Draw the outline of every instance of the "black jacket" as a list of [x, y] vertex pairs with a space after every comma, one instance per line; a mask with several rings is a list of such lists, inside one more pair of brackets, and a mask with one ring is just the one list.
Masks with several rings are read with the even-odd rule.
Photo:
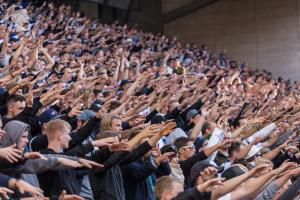
[[174, 198], [171, 200], [210, 200], [211, 198], [211, 193], [201, 193], [195, 188], [191, 188], [193, 189], [188, 189], [181, 193], [180, 193]]
[[36, 115], [38, 111], [42, 106], [41, 102], [38, 100], [36, 98], [32, 107], [25, 107], [25, 109], [18, 115], [12, 118], [8, 118], [4, 117], [2, 121], [4, 126], [9, 122], [13, 120], [17, 120], [25, 123], [29, 125], [31, 130], [31, 132], [30, 130], [31, 136], [35, 136], [39, 133], [41, 132], [41, 126], [38, 118]]
[[192, 183], [190, 177], [190, 173], [191, 169], [196, 162], [207, 159], [207, 157], [204, 152], [205, 151], [200, 151], [202, 152], [197, 153], [191, 157], [186, 160], [182, 161], [179, 161], [180, 166], [183, 172], [183, 174], [185, 178], [185, 188], [191, 188], [193, 184]]
[[[77, 131], [70, 134], [71, 139], [69, 145], [69, 147], [70, 149], [76, 147], [76, 146], [81, 144], [82, 142], [88, 138], [96, 126], [99, 124], [100, 120], [95, 117], [91, 119], [90, 119], [85, 126], [84, 126]], [[48, 140], [46, 135], [39, 135], [35, 137], [30, 141], [30, 147], [32, 151], [39, 151], [43, 149], [47, 148], [48, 144]]]
[[171, 169], [168, 162], [163, 162], [158, 166], [154, 160], [137, 160], [121, 167], [122, 174], [124, 182], [124, 186], [126, 198], [126, 200], [141, 200], [139, 199], [148, 200], [155, 200], [153, 189], [155, 183], [155, 179], [165, 175], [171, 175]]
[[[78, 176], [78, 175], [75, 169], [64, 169], [66, 170], [53, 171], [49, 171], [39, 174], [38, 173], [38, 178], [41, 189], [44, 191], [45, 196], [57, 197], [62, 191], [64, 189], [66, 190], [67, 194], [80, 194], [81, 182], [77, 180]], [[87, 153], [91, 152], [93, 150], [93, 146], [90, 144], [86, 144], [88, 145], [81, 145], [77, 147], [59, 154], [59, 155], [76, 156], [82, 157]], [[46, 154], [58, 154], [55, 152], [51, 149], [45, 149], [40, 151], [41, 153]]]
[[106, 161], [102, 163], [103, 158], [99, 157], [94, 157], [93, 160], [103, 164], [104, 168], [93, 169], [89, 176], [92, 190], [94, 196], [94, 200], [125, 200], [125, 194], [123, 184], [123, 180], [121, 172], [120, 165], [124, 165], [139, 159], [145, 154], [153, 148], [147, 143], [149, 142], [145, 142], [140, 145], [131, 152], [130, 153], [126, 152], [116, 152], [111, 155]]

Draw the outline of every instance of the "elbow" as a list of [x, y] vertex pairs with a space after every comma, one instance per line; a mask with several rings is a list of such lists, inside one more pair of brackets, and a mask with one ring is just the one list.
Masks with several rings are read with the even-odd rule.
[[211, 194], [211, 200], [216, 200], [222, 196], [223, 196], [220, 190], [218, 188], [214, 190], [213, 190]]

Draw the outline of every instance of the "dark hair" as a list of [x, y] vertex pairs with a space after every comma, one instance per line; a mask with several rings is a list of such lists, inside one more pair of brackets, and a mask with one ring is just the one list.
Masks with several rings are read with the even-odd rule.
[[242, 143], [237, 142], [233, 142], [235, 143], [232, 143], [230, 147], [228, 149], [228, 155], [229, 157], [233, 156], [233, 153], [240, 148], [241, 144]]
[[166, 145], [164, 145], [160, 150], [162, 155], [163, 154], [169, 152], [173, 152], [175, 157], [177, 153], [176, 147], [174, 145], [168, 144]]
[[206, 131], [210, 128], [210, 124], [208, 122], [204, 122], [201, 130], [202, 134], [205, 135]]
[[16, 102], [21, 101], [21, 102], [25, 101], [25, 97], [21, 95], [17, 94], [14, 94], [10, 95], [7, 99], [8, 104], [10, 102]]
[[119, 101], [115, 100], [113, 100], [110, 105], [109, 109], [109, 113], [110, 112], [115, 109], [122, 105], [123, 104]]
[[185, 137], [180, 137], [176, 139], [174, 143], [177, 149], [178, 150], [183, 147], [186, 146], [187, 146], [188, 142], [193, 141], [189, 138]]

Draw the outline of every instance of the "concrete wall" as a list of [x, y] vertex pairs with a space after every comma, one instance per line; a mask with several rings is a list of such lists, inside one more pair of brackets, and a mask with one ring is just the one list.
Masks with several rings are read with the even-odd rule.
[[[220, 1], [203, 9], [196, 11], [176, 20], [164, 25], [164, 31], [166, 35], [173, 36], [177, 36], [181, 41], [196, 42], [199, 44], [207, 44], [212, 51], [220, 52], [226, 49], [229, 56], [241, 62], [248, 62], [251, 66], [271, 71], [276, 76], [281, 76], [295, 80], [300, 80], [300, 37], [299, 39], [300, 26], [299, 22], [300, 18], [300, 0], [220, 0]], [[174, 3], [179, 4], [177, 0]], [[172, 1], [167, 2], [172, 4]], [[173, 7], [169, 4], [168, 7]]]

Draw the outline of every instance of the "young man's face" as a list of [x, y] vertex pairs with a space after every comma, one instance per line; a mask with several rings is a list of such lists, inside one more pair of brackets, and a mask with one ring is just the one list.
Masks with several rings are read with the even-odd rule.
[[70, 130], [68, 128], [64, 128], [63, 130], [58, 133], [58, 139], [60, 143], [61, 148], [63, 149], [67, 149], [69, 146], [69, 142], [71, 138], [70, 135]]
[[9, 111], [13, 114], [11, 115], [16, 116], [18, 115], [24, 110], [26, 105], [25, 101], [16, 101], [18, 102], [14, 102], [9, 105]]
[[186, 146], [180, 148], [179, 152], [180, 150], [180, 152], [184, 158], [188, 158], [194, 155], [195, 153], [195, 147], [192, 141], [191, 141], [189, 142], [188, 142]]
[[70, 68], [66, 68], [64, 71], [64, 73], [63, 78], [68, 81], [70, 81], [72, 78], [72, 70]]
[[29, 142], [28, 137], [28, 131], [24, 131], [26, 132], [22, 133], [18, 140], [17, 148], [23, 151], [28, 143]]
[[174, 164], [178, 164], [179, 160], [178, 155], [177, 153], [174, 157], [173, 156], [170, 162]]
[[122, 123], [120, 119], [116, 119], [116, 118], [112, 120], [112, 124], [111, 128], [112, 126], [112, 131], [115, 131], [119, 133], [122, 132], [123, 128], [122, 130]]

